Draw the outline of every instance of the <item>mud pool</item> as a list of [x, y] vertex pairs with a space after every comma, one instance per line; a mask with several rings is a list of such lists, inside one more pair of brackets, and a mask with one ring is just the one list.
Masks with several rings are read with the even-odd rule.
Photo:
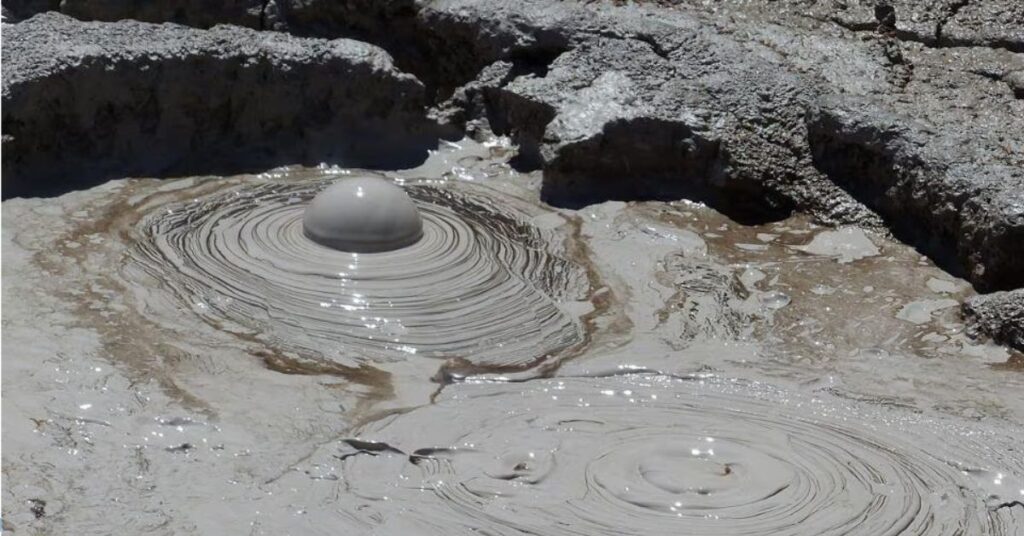
[[302, 237], [302, 208], [336, 177], [370, 171], [293, 167], [247, 176], [120, 180], [52, 199], [12, 199], [3, 205], [4, 529], [17, 534], [109, 533], [198, 534], [716, 534], [1015, 535], [1024, 531], [1024, 375], [1019, 354], [968, 338], [957, 309], [972, 288], [907, 247], [869, 229], [820, 227], [802, 217], [744, 226], [697, 202], [607, 202], [577, 210], [552, 208], [538, 201], [539, 176], [513, 172], [507, 140], [448, 144], [417, 169], [379, 174], [404, 186], [424, 215], [424, 238], [413, 246], [385, 254], [350, 254], [324, 249]]

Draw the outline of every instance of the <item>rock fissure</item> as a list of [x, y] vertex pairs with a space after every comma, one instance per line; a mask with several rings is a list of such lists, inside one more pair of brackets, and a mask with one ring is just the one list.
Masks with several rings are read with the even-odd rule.
[[970, 3], [965, 0], [961, 0], [954, 5], [945, 17], [935, 23], [934, 29], [927, 31], [923, 29], [908, 29], [897, 26], [886, 27], [877, 20], [851, 20], [836, 16], [818, 15], [808, 15], [813, 20], [830, 23], [855, 33], [877, 33], [889, 36], [903, 42], [918, 43], [927, 47], [940, 49], [975, 48], [1000, 49], [1016, 53], [1024, 53], [1024, 35], [1017, 37], [968, 35], [960, 36], [951, 36], [943, 32], [944, 28], [955, 20], [955, 14]]

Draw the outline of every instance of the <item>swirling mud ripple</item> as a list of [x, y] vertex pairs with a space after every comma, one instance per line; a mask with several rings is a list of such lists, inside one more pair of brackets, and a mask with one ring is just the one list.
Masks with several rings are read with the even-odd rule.
[[361, 498], [351, 515], [366, 522], [365, 528], [388, 534], [393, 519], [416, 519], [420, 533], [469, 534], [485, 526], [488, 534], [799, 535], [1016, 535], [1024, 522], [1021, 452], [1011, 436], [866, 407], [859, 410], [757, 384], [704, 378], [683, 379], [652, 375], [537, 380], [523, 384], [464, 384], [447, 389], [437, 404], [372, 423], [334, 450], [343, 489]]
[[582, 343], [581, 324], [555, 302], [584, 298], [588, 288], [586, 272], [558, 254], [558, 241], [526, 223], [529, 214], [518, 212], [514, 201], [497, 201], [480, 188], [463, 185], [411, 185], [406, 188], [421, 212], [425, 236], [413, 246], [385, 253], [353, 254], [322, 247], [303, 236], [302, 217], [309, 200], [331, 182], [320, 180], [281, 184], [265, 183], [203, 197], [184, 204], [158, 208], [140, 222], [138, 244], [128, 265], [129, 276], [143, 274], [149, 284], [168, 289], [200, 315], [225, 329], [259, 334], [284, 350], [349, 366], [417, 357], [458, 358], [486, 367], [524, 367]]

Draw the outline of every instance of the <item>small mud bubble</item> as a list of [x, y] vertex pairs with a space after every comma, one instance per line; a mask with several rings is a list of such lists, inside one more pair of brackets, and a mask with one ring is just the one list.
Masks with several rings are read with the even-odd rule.
[[899, 319], [907, 321], [916, 324], [923, 324], [931, 321], [935, 312], [954, 307], [960, 304], [956, 300], [945, 298], [946, 299], [926, 300], [921, 300], [908, 303], [902, 307], [896, 316]]
[[[409, 197], [402, 189], [383, 179], [371, 177], [348, 177], [340, 180], [316, 195], [305, 211], [303, 219], [303, 231], [305, 236], [317, 243], [337, 250], [358, 253], [368, 253], [390, 251], [412, 245], [423, 237], [423, 223], [417, 208]], [[291, 197], [284, 202], [291, 203], [298, 197]]]
[[958, 288], [957, 284], [955, 282], [933, 277], [926, 282], [927, 287], [934, 292], [944, 294], [949, 294], [957, 292]]
[[864, 357], [875, 359], [885, 359], [889, 358], [891, 354], [886, 350], [882, 348], [878, 347], [869, 347], [858, 350], [857, 354]]
[[809, 290], [814, 294], [822, 296], [832, 295], [836, 292], [835, 288], [820, 284], [816, 284]]
[[791, 301], [790, 296], [780, 291], [772, 291], [762, 294], [759, 298], [761, 303], [766, 307], [773, 310], [780, 309], [788, 305]]
[[833, 257], [840, 263], [849, 263], [860, 259], [879, 255], [880, 251], [863, 230], [855, 227], [846, 227], [840, 229], [820, 232], [808, 244], [801, 246], [791, 246], [795, 249], [809, 254]]

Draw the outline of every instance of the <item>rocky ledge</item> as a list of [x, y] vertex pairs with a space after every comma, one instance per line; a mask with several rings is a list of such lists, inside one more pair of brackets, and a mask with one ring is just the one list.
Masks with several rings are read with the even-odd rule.
[[413, 76], [397, 71], [386, 51], [358, 41], [306, 39], [224, 25], [203, 31], [171, 24], [157, 25], [136, 22], [84, 23], [53, 12], [3, 28], [3, 188], [5, 197], [60, 191], [101, 179], [129, 175], [170, 175], [255, 170], [285, 163], [335, 162], [368, 167], [413, 165], [422, 160], [440, 135], [436, 123], [427, 118], [424, 88]]
[[125, 2], [7, 2], [7, 14], [19, 19], [53, 8], [83, 19], [171, 21], [209, 30], [132, 22], [84, 23], [54, 14], [37, 15], [4, 28], [4, 195], [64, 180], [68, 171], [97, 170], [104, 176], [196, 170], [216, 161], [234, 169], [272, 162], [334, 160], [399, 167], [412, 161], [443, 133], [489, 131], [511, 136], [520, 147], [519, 168], [543, 170], [543, 198], [554, 205], [575, 206], [606, 199], [696, 198], [743, 220], [775, 219], [798, 209], [830, 223], [855, 223], [887, 228], [984, 292], [1024, 288], [1024, 13], [1015, 0], [964, 1], [746, 0], [621, 3], [473, 0], [240, 1], [211, 9], [189, 1]]

